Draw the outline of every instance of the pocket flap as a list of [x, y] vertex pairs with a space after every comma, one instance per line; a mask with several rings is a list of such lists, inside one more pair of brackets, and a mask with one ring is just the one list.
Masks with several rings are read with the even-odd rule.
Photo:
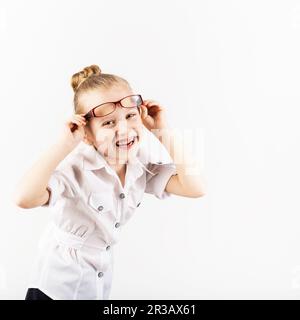
[[132, 208], [136, 208], [140, 206], [143, 198], [144, 193], [143, 192], [141, 193], [133, 193], [130, 197], [128, 201], [128, 206]]
[[88, 198], [88, 203], [90, 207], [91, 207], [99, 213], [103, 213], [105, 212], [112, 211], [113, 209], [113, 203], [111, 195], [105, 194], [107, 193], [91, 192]]

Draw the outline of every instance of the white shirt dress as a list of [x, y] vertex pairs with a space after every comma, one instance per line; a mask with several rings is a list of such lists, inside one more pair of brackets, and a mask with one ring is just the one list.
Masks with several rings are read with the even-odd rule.
[[124, 188], [117, 174], [94, 147], [81, 142], [59, 165], [54, 171], [47, 186], [51, 189], [51, 194], [48, 204], [41, 207], [52, 209], [52, 218], [39, 243], [38, 254], [34, 263], [28, 287], [39, 289], [54, 300], [104, 300], [109, 299], [112, 281], [113, 269], [113, 252], [114, 246], [119, 240], [122, 229], [141, 204], [144, 192], [153, 194], [160, 199], [164, 199], [172, 195], [165, 191], [166, 184], [172, 175], [176, 174], [176, 167], [166, 149], [155, 137], [151, 138], [148, 133], [148, 139], [140, 142], [140, 147], [136, 157], [127, 164]]

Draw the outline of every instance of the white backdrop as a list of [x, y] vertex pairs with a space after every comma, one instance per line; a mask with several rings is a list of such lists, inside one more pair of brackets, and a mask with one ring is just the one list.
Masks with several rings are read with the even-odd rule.
[[16, 207], [11, 199], [15, 185], [22, 175], [54, 140], [62, 123], [72, 112], [73, 93], [69, 82], [72, 74], [91, 64], [98, 64], [103, 72], [117, 74], [127, 79], [144, 98], [160, 101], [166, 108], [173, 127], [184, 129], [202, 129], [204, 133], [204, 168], [208, 183], [207, 196], [194, 199], [173, 196], [165, 201], [146, 194], [137, 214], [124, 227], [122, 239], [115, 247], [115, 271], [110, 299], [260, 299], [271, 298], [296, 299], [300, 297], [299, 204], [300, 154], [299, 150], [300, 56], [300, 1], [251, 0], [119, 1], [0, 1], [0, 25], [1, 47], [0, 51], [1, 155], [1, 167], [0, 298], [5, 299], [24, 299], [32, 261], [37, 251], [37, 241], [50, 217], [50, 212], [40, 208], [26, 210]]

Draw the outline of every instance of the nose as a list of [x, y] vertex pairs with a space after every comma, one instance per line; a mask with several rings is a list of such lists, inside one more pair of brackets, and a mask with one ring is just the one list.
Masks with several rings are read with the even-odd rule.
[[127, 136], [128, 128], [128, 124], [126, 120], [119, 120], [116, 125], [115, 128], [116, 131], [115, 132], [117, 139], [119, 139], [126, 138]]

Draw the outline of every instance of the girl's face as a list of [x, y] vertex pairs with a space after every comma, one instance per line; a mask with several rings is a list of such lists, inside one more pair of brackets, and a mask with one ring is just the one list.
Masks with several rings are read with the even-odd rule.
[[[118, 103], [115, 111], [104, 117], [93, 117], [89, 119], [85, 128], [86, 135], [85, 142], [89, 144], [93, 144], [96, 149], [105, 157], [108, 163], [113, 164], [122, 164], [126, 163], [128, 159], [135, 156], [138, 150], [139, 144], [142, 137], [143, 124], [139, 112], [137, 108], [124, 108]], [[103, 90], [96, 89], [83, 93], [80, 97], [80, 102], [83, 107], [83, 112], [86, 113], [96, 106], [103, 103], [117, 101], [128, 95], [135, 94], [131, 89], [121, 85], [114, 85], [112, 88]], [[134, 143], [126, 144], [133, 140]]]

